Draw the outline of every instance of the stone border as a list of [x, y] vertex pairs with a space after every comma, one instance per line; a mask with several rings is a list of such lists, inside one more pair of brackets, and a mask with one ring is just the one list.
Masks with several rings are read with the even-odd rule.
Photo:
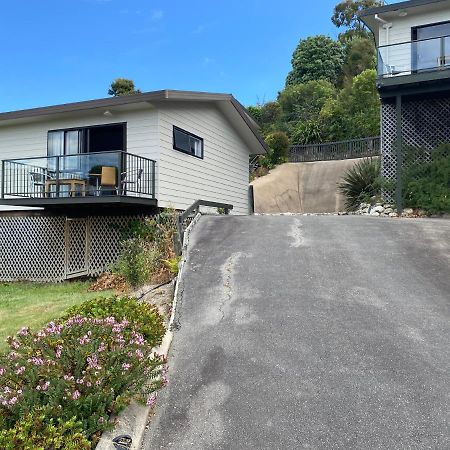
[[[117, 416], [117, 423], [113, 430], [104, 431], [96, 447], [96, 450], [115, 450], [112, 440], [117, 436], [125, 434], [131, 436], [132, 442], [130, 449], [135, 450], [141, 449], [142, 444], [147, 425], [149, 415], [154, 407], [143, 405], [133, 401], [128, 407]], [[172, 305], [172, 309], [168, 327], [161, 344], [155, 351], [159, 354], [167, 358], [173, 338], [174, 330], [178, 328], [175, 319], [176, 315], [177, 305], [181, 302], [183, 290], [183, 275], [188, 253], [189, 237], [194, 227], [201, 217], [201, 213], [198, 213], [184, 232], [184, 241], [181, 258], [179, 265], [179, 270], [176, 281]]]

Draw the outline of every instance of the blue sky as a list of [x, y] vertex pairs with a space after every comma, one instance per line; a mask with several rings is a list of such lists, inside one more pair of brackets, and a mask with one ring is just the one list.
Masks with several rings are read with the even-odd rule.
[[175, 89], [233, 93], [245, 105], [273, 99], [284, 83], [285, 76], [289, 70], [292, 52], [300, 38], [315, 34], [338, 35], [330, 19], [333, 7], [337, 0], [191, 0], [187, 1], [129, 0], [1, 0], [0, 21], [0, 42], [2, 66], [0, 70], [0, 111], [5, 111], [105, 97], [111, 80], [120, 76], [133, 79], [140, 90]]

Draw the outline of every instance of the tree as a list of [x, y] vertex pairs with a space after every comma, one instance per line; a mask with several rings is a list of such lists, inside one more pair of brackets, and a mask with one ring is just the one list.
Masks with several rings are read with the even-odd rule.
[[130, 95], [139, 94], [142, 92], [136, 88], [133, 80], [122, 78], [117, 78], [112, 82], [108, 91], [108, 95], [115, 96], [123, 96]]
[[268, 134], [265, 140], [270, 149], [270, 158], [273, 165], [285, 162], [287, 160], [290, 143], [289, 139], [286, 133], [281, 131], [278, 131]]
[[362, 37], [369, 37], [367, 29], [360, 18], [360, 14], [363, 10], [374, 7], [381, 6], [384, 2], [381, 0], [343, 0], [335, 6], [331, 20], [339, 28], [346, 28], [347, 30], [339, 35], [339, 39], [342, 43], [352, 39], [357, 36]]
[[380, 101], [376, 85], [376, 79], [377, 75], [375, 70], [366, 70], [354, 78], [351, 84], [340, 91], [339, 96], [335, 99], [330, 99], [323, 107], [320, 114], [320, 118], [324, 127], [323, 134], [331, 141], [374, 136], [379, 135], [380, 119]]
[[336, 85], [344, 62], [345, 55], [343, 45], [326, 36], [319, 35], [300, 40], [298, 45], [293, 54], [292, 61], [292, 70], [288, 75], [286, 81], [286, 86], [293, 85], [310, 81], [324, 79]]
[[313, 80], [305, 83], [288, 86], [278, 94], [278, 102], [281, 106], [283, 118], [286, 122], [299, 121], [308, 121], [317, 119], [320, 112], [327, 99], [336, 96], [336, 89], [329, 81], [323, 80]]
[[376, 69], [376, 50], [375, 45], [372, 39], [360, 37], [356, 37], [346, 43], [346, 57], [342, 72], [343, 80], [343, 84], [351, 80], [355, 76], [368, 69]]

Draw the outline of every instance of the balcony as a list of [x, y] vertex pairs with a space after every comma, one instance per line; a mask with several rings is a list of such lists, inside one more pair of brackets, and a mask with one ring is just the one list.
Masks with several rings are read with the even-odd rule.
[[450, 76], [450, 73], [445, 72], [450, 66], [450, 35], [430, 38], [401, 43], [382, 46], [378, 47], [378, 76], [383, 79], [406, 76], [411, 75], [422, 80], [445, 78]]
[[156, 205], [155, 192], [155, 161], [122, 151], [104, 151], [106, 152], [86, 153], [58, 156], [27, 158], [2, 161], [2, 174], [0, 204], [19, 206], [55, 207], [55, 206], [116, 204], [121, 205]]

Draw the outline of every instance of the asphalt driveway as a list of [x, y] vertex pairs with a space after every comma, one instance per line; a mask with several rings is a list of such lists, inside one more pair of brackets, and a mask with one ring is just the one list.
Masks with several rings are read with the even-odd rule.
[[397, 220], [366, 217], [304, 216], [202, 217], [193, 233], [182, 299], [177, 316], [178, 325], [170, 355], [169, 386], [159, 395], [157, 411], [145, 439], [145, 449], [449, 449], [450, 443], [450, 220]]

